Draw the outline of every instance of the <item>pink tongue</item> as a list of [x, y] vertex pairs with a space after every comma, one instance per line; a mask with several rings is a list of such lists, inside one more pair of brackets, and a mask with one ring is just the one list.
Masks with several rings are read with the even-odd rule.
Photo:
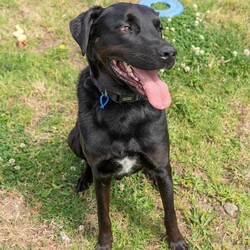
[[133, 67], [134, 72], [136, 75], [141, 81], [143, 85], [143, 89], [145, 90], [147, 97], [151, 105], [160, 110], [165, 109], [170, 106], [171, 102], [171, 97], [168, 88], [167, 84], [159, 79], [155, 70], [144, 70], [138, 69]]

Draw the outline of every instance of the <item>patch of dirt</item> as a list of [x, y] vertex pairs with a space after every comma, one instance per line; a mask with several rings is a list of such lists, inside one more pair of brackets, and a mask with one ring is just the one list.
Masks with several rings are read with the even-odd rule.
[[42, 41], [39, 44], [39, 45], [36, 50], [37, 52], [37, 53], [41, 54], [54, 47], [57, 47], [63, 43], [63, 40], [59, 39], [52, 38], [54, 37], [49, 34], [46, 34]]
[[[52, 225], [44, 224], [40, 222], [33, 216], [34, 212], [33, 210], [28, 209], [25, 205], [23, 196], [16, 192], [14, 193], [0, 191], [0, 246], [4, 248], [5, 247], [9, 249], [65, 249], [69, 248], [69, 243], [65, 242], [61, 242], [57, 239], [57, 235], [55, 234], [55, 230]], [[38, 209], [39, 211], [39, 204]]]

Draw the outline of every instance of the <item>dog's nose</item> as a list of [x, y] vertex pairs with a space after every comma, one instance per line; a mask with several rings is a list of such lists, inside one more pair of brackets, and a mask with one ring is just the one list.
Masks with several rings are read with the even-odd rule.
[[158, 51], [160, 58], [164, 59], [165, 60], [170, 59], [174, 59], [176, 57], [177, 53], [176, 49], [172, 46], [167, 44], [165, 44], [161, 46]]

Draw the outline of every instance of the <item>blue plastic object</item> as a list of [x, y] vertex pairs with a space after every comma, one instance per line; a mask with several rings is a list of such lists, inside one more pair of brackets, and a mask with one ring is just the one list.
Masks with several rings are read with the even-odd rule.
[[179, 1], [175, 0], [140, 0], [139, 4], [148, 6], [149, 7], [153, 8], [152, 5], [158, 3], [163, 3], [169, 6], [169, 8], [165, 10], [159, 10], [153, 9], [157, 12], [159, 12], [159, 16], [162, 17], [171, 17], [179, 15], [183, 12], [184, 8], [184, 6]]
[[106, 90], [104, 94], [103, 92], [102, 95], [101, 95], [99, 100], [100, 102], [100, 108], [103, 109], [104, 109], [104, 108], [108, 102], [109, 101], [109, 97], [106, 92]]

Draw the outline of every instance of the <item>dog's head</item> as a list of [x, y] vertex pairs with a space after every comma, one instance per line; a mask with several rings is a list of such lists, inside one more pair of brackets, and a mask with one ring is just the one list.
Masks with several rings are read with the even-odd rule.
[[157, 13], [153, 9], [137, 4], [119, 3], [106, 8], [98, 7], [94, 7], [83, 13], [70, 22], [70, 29], [73, 37], [81, 48], [83, 54], [87, 55], [92, 74], [97, 78], [100, 71], [104, 72], [119, 84], [127, 86], [135, 92], [139, 93], [147, 97], [150, 103], [155, 107], [159, 109], [163, 109], [170, 105], [171, 99], [168, 90], [167, 85], [160, 80], [156, 73], [157, 69], [165, 68], [170, 69], [173, 65], [175, 61], [176, 51], [173, 46], [166, 42], [162, 37], [161, 31], [162, 29], [161, 23]]

